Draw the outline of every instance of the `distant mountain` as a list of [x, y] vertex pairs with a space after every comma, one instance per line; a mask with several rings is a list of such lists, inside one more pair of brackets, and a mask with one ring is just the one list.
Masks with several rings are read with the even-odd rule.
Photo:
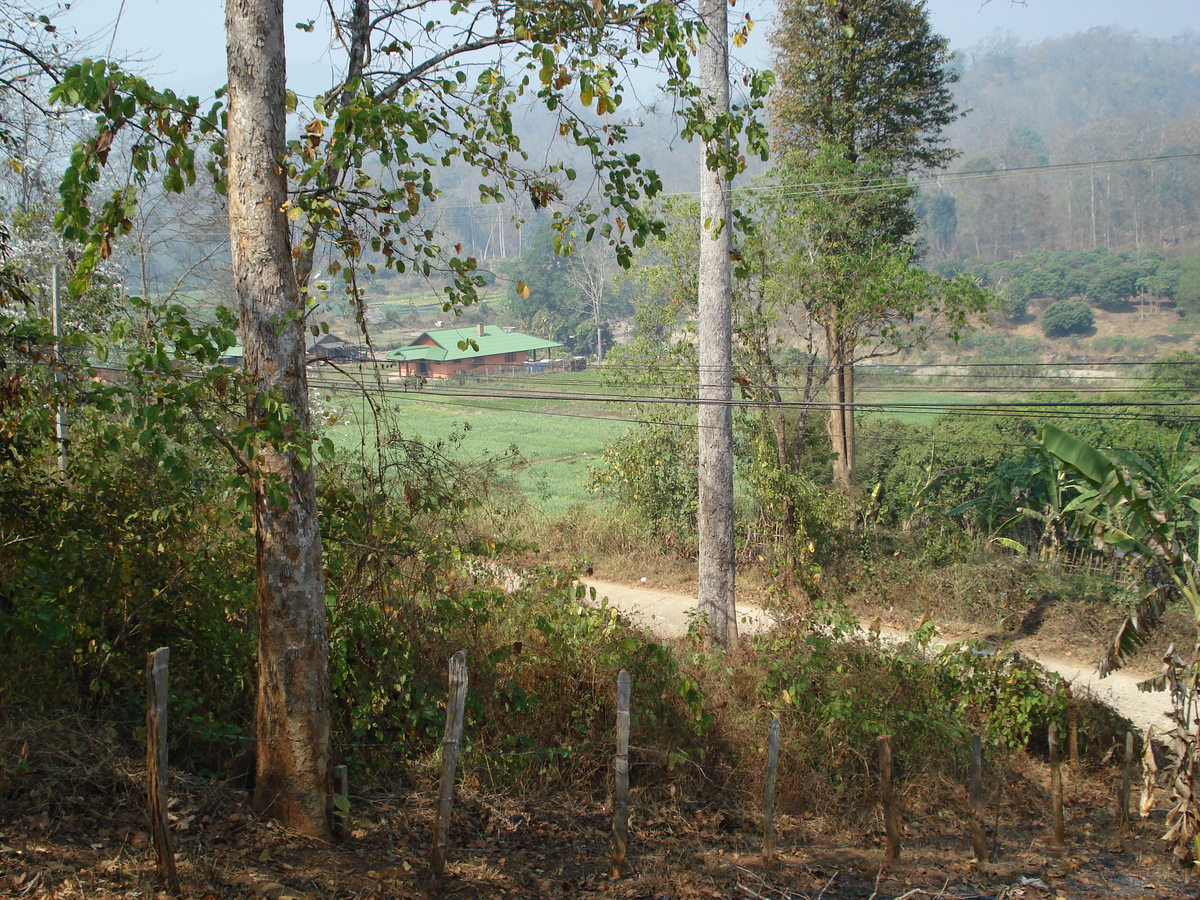
[[1039, 247], [1053, 250], [1173, 248], [1200, 239], [1200, 35], [1188, 35], [1164, 41], [1104, 27], [1028, 46], [1011, 37], [988, 42], [959, 54], [960, 79], [955, 92], [959, 107], [970, 112], [950, 129], [950, 141], [963, 152], [947, 174], [924, 186], [922, 202], [931, 260], [976, 257], [986, 262], [1012, 258]]

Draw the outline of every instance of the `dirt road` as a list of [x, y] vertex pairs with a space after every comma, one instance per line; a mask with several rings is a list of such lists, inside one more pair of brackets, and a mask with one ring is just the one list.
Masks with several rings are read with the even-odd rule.
[[[697, 598], [691, 595], [656, 589], [651, 586], [633, 586], [587, 578], [582, 583], [597, 590], [599, 596], [608, 598], [610, 604], [660, 637], [680, 637], [686, 634], [697, 609]], [[774, 620], [768, 612], [756, 607], [738, 604], [738, 634], [753, 634], [768, 630], [774, 625]]]
[[[1124, 669], [1101, 679], [1094, 665], [1056, 657], [1017, 646], [1018, 650], [1047, 669], [1062, 676], [1077, 690], [1085, 688], [1144, 731], [1151, 723], [1159, 733], [1170, 727], [1171, 723], [1164, 715], [1171, 707], [1166, 693], [1145, 693], [1137, 689], [1137, 683], [1149, 677], [1151, 673]], [[584, 582], [609, 600], [610, 604], [662, 637], [678, 637], [686, 634], [697, 604], [696, 598], [691, 595], [657, 589], [649, 585], [631, 585], [588, 579]], [[740, 634], [754, 634], [771, 628], [774, 623], [772, 614], [757, 607], [738, 605], [738, 626]], [[894, 632], [897, 639], [905, 636], [900, 632]]]

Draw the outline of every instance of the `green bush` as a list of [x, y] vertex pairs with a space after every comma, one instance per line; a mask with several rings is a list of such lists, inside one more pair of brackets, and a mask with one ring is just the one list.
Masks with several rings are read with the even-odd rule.
[[663, 425], [644, 425], [605, 447], [602, 453], [603, 464], [589, 469], [592, 489], [637, 511], [639, 516], [670, 549], [689, 556], [695, 553], [698, 493], [697, 448], [694, 433], [687, 429]]
[[1043, 333], [1048, 337], [1059, 337], [1086, 332], [1094, 323], [1094, 315], [1090, 307], [1085, 303], [1073, 301], [1060, 300], [1051, 304], [1044, 312], [1042, 318]]
[[862, 807], [872, 802], [875, 783], [872, 778], [878, 736], [892, 734], [894, 758], [900, 777], [962, 777], [972, 734], [980, 733], [999, 759], [1024, 747], [1051, 724], [1066, 725], [1058, 678], [1006, 654], [991, 655], [973, 646], [955, 645], [938, 652], [930, 649], [936, 631], [928, 621], [907, 641], [896, 645], [874, 638], [863, 638], [854, 620], [831, 609], [759, 638], [754, 644], [760, 673], [756, 702], [782, 722], [790, 778], [815, 783], [833, 792], [839, 806]]

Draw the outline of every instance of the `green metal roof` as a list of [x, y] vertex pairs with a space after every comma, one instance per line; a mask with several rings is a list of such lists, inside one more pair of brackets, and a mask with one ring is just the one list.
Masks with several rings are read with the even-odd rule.
[[[423, 332], [407, 346], [391, 351], [384, 357], [389, 360], [404, 361], [439, 361], [467, 359], [503, 354], [526, 352], [562, 347], [561, 343], [518, 332], [506, 332], [498, 326], [487, 325], [481, 337], [476, 327], [466, 327]], [[474, 341], [480, 349], [474, 350], [468, 342], [466, 349], [460, 349], [460, 342]], [[434, 344], [420, 344], [421, 339], [430, 338]]]

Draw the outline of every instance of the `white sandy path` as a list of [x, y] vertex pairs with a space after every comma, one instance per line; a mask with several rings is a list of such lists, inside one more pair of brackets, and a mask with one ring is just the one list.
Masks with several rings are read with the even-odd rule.
[[[697, 599], [692, 595], [662, 590], [646, 585], [632, 586], [586, 578], [582, 583], [596, 590], [598, 596], [608, 598], [610, 604], [631, 618], [635, 623], [643, 625], [656, 635], [662, 637], [680, 637], [686, 634], [697, 607]], [[738, 603], [738, 634], [753, 634], [768, 630], [776, 623], [771, 614], [759, 608]]]
[[[1164, 715], [1171, 707], [1167, 694], [1160, 692], [1148, 693], [1137, 690], [1137, 683], [1151, 676], [1145, 672], [1123, 669], [1101, 680], [1094, 665], [1077, 662], [1018, 647], [1022, 654], [1036, 661], [1045, 668], [1062, 676], [1076, 688], [1084, 688], [1109, 705], [1143, 731], [1152, 723], [1159, 734], [1173, 724]], [[608, 598], [610, 604], [662, 637], [678, 637], [685, 634], [697, 603], [696, 598], [688, 594], [661, 590], [648, 585], [634, 586], [587, 578], [584, 583], [596, 589], [599, 596]], [[775, 620], [770, 613], [756, 607], [738, 604], [738, 626], [740, 634], [751, 634], [771, 629]], [[895, 632], [896, 637], [903, 638], [903, 633]]]

